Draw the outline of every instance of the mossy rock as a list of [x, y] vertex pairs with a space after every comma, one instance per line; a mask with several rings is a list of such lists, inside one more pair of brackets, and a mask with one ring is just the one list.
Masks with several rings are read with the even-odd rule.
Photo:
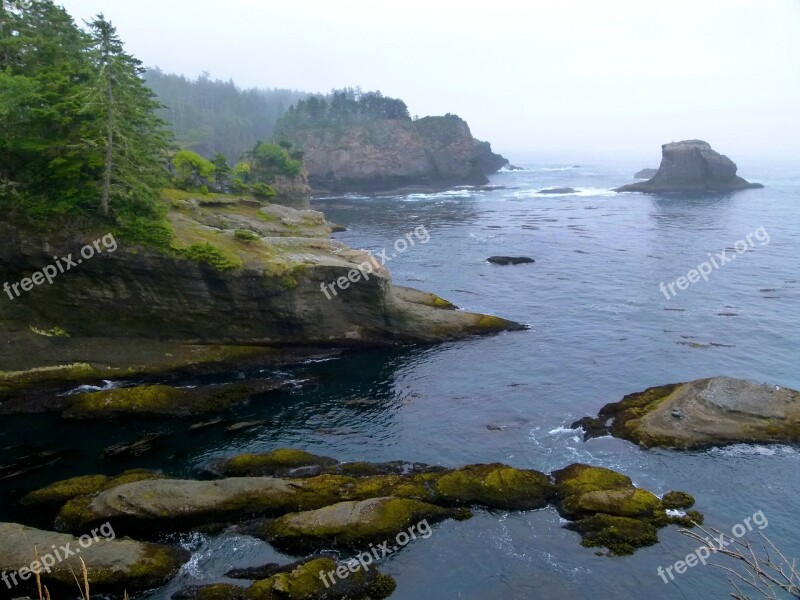
[[607, 468], [577, 463], [560, 470], [553, 471], [552, 475], [554, 479], [558, 495], [561, 499], [586, 493], [601, 490], [630, 489], [634, 487], [631, 478]]
[[626, 555], [633, 554], [637, 548], [652, 546], [658, 542], [657, 530], [655, 526], [648, 522], [642, 520], [604, 514], [597, 514], [569, 524], [567, 528], [576, 531], [581, 534], [583, 547], [605, 547], [614, 555]]
[[665, 509], [688, 509], [695, 505], [695, 500], [692, 495], [681, 491], [672, 491], [665, 493], [661, 500], [661, 506]]
[[469, 465], [441, 475], [435, 483], [435, 488], [439, 498], [446, 503], [464, 505], [480, 505], [488, 508], [518, 510], [544, 508], [553, 494], [553, 487], [547, 475], [534, 470], [523, 470], [496, 463], [481, 465]]
[[222, 410], [231, 406], [252, 394], [268, 391], [279, 387], [279, 382], [262, 380], [245, 384], [230, 384], [206, 386], [195, 388], [179, 388], [163, 385], [153, 385], [121, 388], [81, 394], [74, 396], [68, 408], [62, 413], [62, 417], [75, 419], [92, 418], [111, 418], [117, 416], [178, 416], [193, 415]]
[[257, 454], [244, 454], [220, 461], [214, 465], [214, 469], [222, 474], [230, 476], [282, 476], [294, 470], [304, 467], [326, 467], [338, 464], [334, 458], [316, 455], [302, 450], [284, 448], [280, 448], [267, 453]]
[[110, 479], [107, 475], [88, 475], [71, 478], [51, 484], [43, 488], [30, 492], [21, 499], [20, 503], [26, 506], [63, 504], [69, 500], [79, 496], [91, 495], [101, 490]]
[[265, 538], [278, 549], [294, 552], [301, 552], [323, 548], [360, 549], [373, 542], [392, 541], [401, 532], [408, 532], [409, 528], [425, 521], [427, 525], [453, 516], [455, 511], [415, 500], [389, 497], [357, 501], [342, 502], [316, 510], [288, 514], [264, 524], [262, 531]]
[[126, 471], [119, 475], [114, 477], [103, 475], [93, 475], [79, 476], [56, 482], [45, 487], [31, 492], [24, 496], [19, 502], [23, 505], [29, 506], [42, 505], [61, 505], [74, 498], [81, 496], [91, 495], [129, 482], [163, 478], [163, 476], [152, 471], [140, 469]]
[[[379, 573], [375, 568], [365, 570], [355, 562], [355, 570], [346, 568], [331, 558], [322, 557], [312, 559], [299, 565], [291, 571], [279, 573], [267, 579], [256, 582], [246, 591], [246, 600], [381, 600], [391, 594], [396, 586], [393, 578]], [[334, 574], [337, 570], [346, 573], [342, 578]], [[329, 583], [323, 581], [323, 575]]]
[[658, 507], [660, 502], [657, 496], [646, 490], [634, 488], [614, 490], [596, 490], [577, 495], [573, 495], [564, 499], [560, 506], [560, 513], [567, 518], [572, 518], [591, 515], [597, 513], [603, 513], [618, 516], [637, 518], [653, 516], [654, 510]]

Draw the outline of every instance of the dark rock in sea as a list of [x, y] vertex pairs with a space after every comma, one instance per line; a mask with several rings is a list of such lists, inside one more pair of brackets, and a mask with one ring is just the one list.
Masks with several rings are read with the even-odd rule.
[[150, 432], [143, 435], [133, 442], [116, 444], [106, 448], [101, 453], [100, 458], [104, 460], [121, 459], [126, 459], [143, 455], [155, 450], [162, 440], [166, 438], [168, 434], [161, 432]]
[[524, 168], [520, 167], [510, 164], [506, 164], [504, 168], [508, 171], [522, 171], [523, 169]]
[[549, 188], [543, 189], [538, 192], [541, 194], [555, 194], [553, 195], [562, 194], [571, 194], [576, 193], [576, 189], [569, 187], [559, 187], [555, 188]]
[[634, 174], [634, 178], [639, 179], [650, 179], [658, 173], [658, 169], [654, 168], [645, 168]]
[[730, 191], [764, 187], [760, 184], [748, 182], [736, 174], [737, 166], [729, 158], [714, 151], [708, 143], [700, 140], [687, 140], [662, 145], [662, 161], [657, 173], [647, 181], [629, 184], [616, 189], [617, 192], [648, 192], [652, 193], [679, 192]]
[[627, 395], [619, 402], [608, 404], [602, 408], [596, 418], [587, 417], [574, 423], [572, 427], [583, 427], [587, 438], [611, 434], [646, 447], [662, 447], [678, 449], [696, 449], [738, 443], [800, 443], [800, 392], [777, 386], [758, 384], [726, 377], [716, 377], [650, 388], [641, 392]]
[[492, 256], [487, 259], [487, 261], [493, 264], [502, 265], [515, 265], [522, 264], [533, 263], [536, 261], [530, 257], [518, 256], [520, 257], [504, 256]]

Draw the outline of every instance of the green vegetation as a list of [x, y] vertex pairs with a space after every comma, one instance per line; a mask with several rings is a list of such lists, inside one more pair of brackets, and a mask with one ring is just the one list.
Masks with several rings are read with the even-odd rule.
[[195, 153], [188, 150], [180, 150], [172, 157], [172, 165], [175, 171], [174, 184], [180, 189], [189, 191], [192, 190], [205, 188], [207, 193], [207, 188], [208, 184], [214, 181], [214, 175], [217, 169], [216, 165], [212, 162]]
[[238, 161], [242, 153], [253, 147], [257, 141], [273, 138], [276, 122], [292, 104], [307, 97], [308, 93], [286, 89], [240, 89], [231, 81], [212, 80], [208, 74], [204, 74], [194, 81], [178, 75], [167, 74], [156, 68], [148, 70], [144, 76], [148, 85], [156, 94], [163, 106], [156, 113], [167, 122], [180, 147], [194, 151], [215, 163], [219, 173], [220, 169], [217, 159], [220, 155], [232, 162]]
[[87, 31], [78, 28], [66, 11], [49, 0], [41, 0], [24, 7], [7, 3], [0, 4], [0, 130], [4, 131], [0, 139], [0, 209], [11, 219], [36, 228], [50, 227], [53, 223], [71, 223], [87, 228], [103, 226], [115, 231], [123, 240], [165, 246], [170, 236], [169, 227], [159, 206], [159, 193], [168, 175], [165, 168], [168, 138], [156, 113], [159, 106], [141, 78], [143, 71], [139, 61], [125, 52], [113, 26], [100, 15], [87, 24]]
[[222, 251], [213, 244], [206, 242], [193, 244], [187, 248], [178, 251], [185, 258], [197, 262], [203, 262], [211, 265], [220, 270], [225, 270], [234, 269], [242, 265], [232, 260]]
[[406, 104], [401, 100], [383, 96], [380, 91], [363, 93], [359, 88], [346, 88], [332, 91], [328, 96], [314, 95], [298, 102], [287, 111], [276, 126], [276, 134], [278, 138], [289, 136], [292, 130], [299, 127], [315, 126], [325, 126], [356, 123], [378, 119], [388, 119], [411, 120]]

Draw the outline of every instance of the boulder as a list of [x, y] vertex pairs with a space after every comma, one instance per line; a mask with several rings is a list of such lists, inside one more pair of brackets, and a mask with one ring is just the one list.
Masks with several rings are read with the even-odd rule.
[[82, 558], [85, 564], [91, 589], [99, 591], [135, 592], [161, 586], [168, 582], [189, 558], [189, 553], [183, 550], [166, 546], [139, 542], [129, 539], [116, 539], [113, 529], [105, 525], [93, 533], [85, 533], [79, 538], [66, 534], [40, 530], [13, 523], [0, 523], [0, 571], [13, 580], [12, 574], [19, 583], [19, 591], [26, 591], [36, 589], [35, 577], [29, 572], [32, 564], [37, 558], [45, 569], [40, 574], [43, 583], [53, 592], [76, 591], [77, 586], [74, 573], [81, 579]]
[[543, 194], [555, 195], [566, 194], [572, 194], [576, 193], [576, 189], [569, 187], [557, 187], [555, 188], [548, 188], [540, 190], [538, 193]]
[[586, 438], [610, 434], [633, 442], [647, 448], [660, 447], [679, 449], [696, 449], [738, 443], [791, 443], [800, 441], [800, 392], [774, 385], [758, 384], [726, 377], [717, 377], [655, 387], [625, 396], [621, 401], [608, 404], [602, 408], [596, 418], [588, 417], [575, 422], [572, 426], [584, 428]]
[[250, 382], [180, 388], [164, 385], [155, 385], [118, 388], [74, 395], [67, 398], [67, 407], [62, 413], [63, 418], [74, 419], [111, 418], [126, 416], [144, 417], [171, 416], [186, 416], [222, 410], [242, 401], [250, 396], [280, 389], [286, 383], [278, 380], [255, 380]]
[[535, 260], [529, 257], [521, 256], [516, 257], [510, 256], [492, 256], [487, 259], [487, 262], [494, 264], [501, 265], [505, 266], [510, 265], [527, 264], [536, 262]]
[[653, 193], [678, 192], [729, 191], [764, 187], [760, 184], [748, 182], [736, 174], [738, 168], [731, 159], [714, 151], [708, 143], [700, 140], [687, 140], [662, 145], [662, 161], [657, 173], [647, 181], [634, 183], [617, 188], [616, 192], [649, 192]]
[[669, 492], [661, 499], [649, 491], [634, 486], [630, 478], [607, 468], [580, 464], [574, 464], [552, 473], [556, 488], [558, 513], [572, 522], [566, 526], [582, 535], [582, 545], [590, 547], [606, 547], [612, 555], [632, 554], [636, 548], [652, 545], [658, 542], [657, 528], [673, 523], [688, 527], [702, 522], [702, 515], [695, 511], [680, 517], [669, 511], [679, 508], [688, 508], [694, 504], [692, 496], [684, 492]]
[[[280, 550], [298, 554], [328, 548], [351, 550], [366, 548], [368, 544], [386, 541], [393, 543], [400, 532], [409, 532], [413, 526], [413, 536], [430, 537], [430, 524], [455, 516], [466, 517], [454, 509], [448, 509], [411, 499], [384, 497], [358, 501], [346, 501], [315, 510], [288, 514], [271, 521], [259, 521], [240, 527], [241, 532], [263, 538]], [[417, 531], [418, 524], [421, 530]]]

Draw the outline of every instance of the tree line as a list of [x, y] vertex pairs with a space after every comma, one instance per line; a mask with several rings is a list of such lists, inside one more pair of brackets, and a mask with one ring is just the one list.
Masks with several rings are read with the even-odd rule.
[[276, 123], [292, 104], [307, 97], [308, 93], [286, 89], [241, 89], [231, 81], [212, 80], [206, 72], [195, 80], [179, 75], [165, 73], [157, 68], [145, 72], [145, 81], [163, 105], [156, 113], [166, 121], [178, 144], [207, 158], [211, 158], [217, 153], [223, 153], [231, 163], [239, 160], [242, 153], [253, 148], [259, 140], [268, 140], [274, 137]]
[[277, 132], [278, 137], [289, 134], [294, 127], [323, 126], [354, 123], [379, 119], [392, 119], [407, 120], [411, 119], [407, 106], [402, 100], [384, 96], [380, 91], [362, 92], [360, 88], [345, 88], [333, 91], [328, 96], [313, 95], [292, 105], [278, 123]]

